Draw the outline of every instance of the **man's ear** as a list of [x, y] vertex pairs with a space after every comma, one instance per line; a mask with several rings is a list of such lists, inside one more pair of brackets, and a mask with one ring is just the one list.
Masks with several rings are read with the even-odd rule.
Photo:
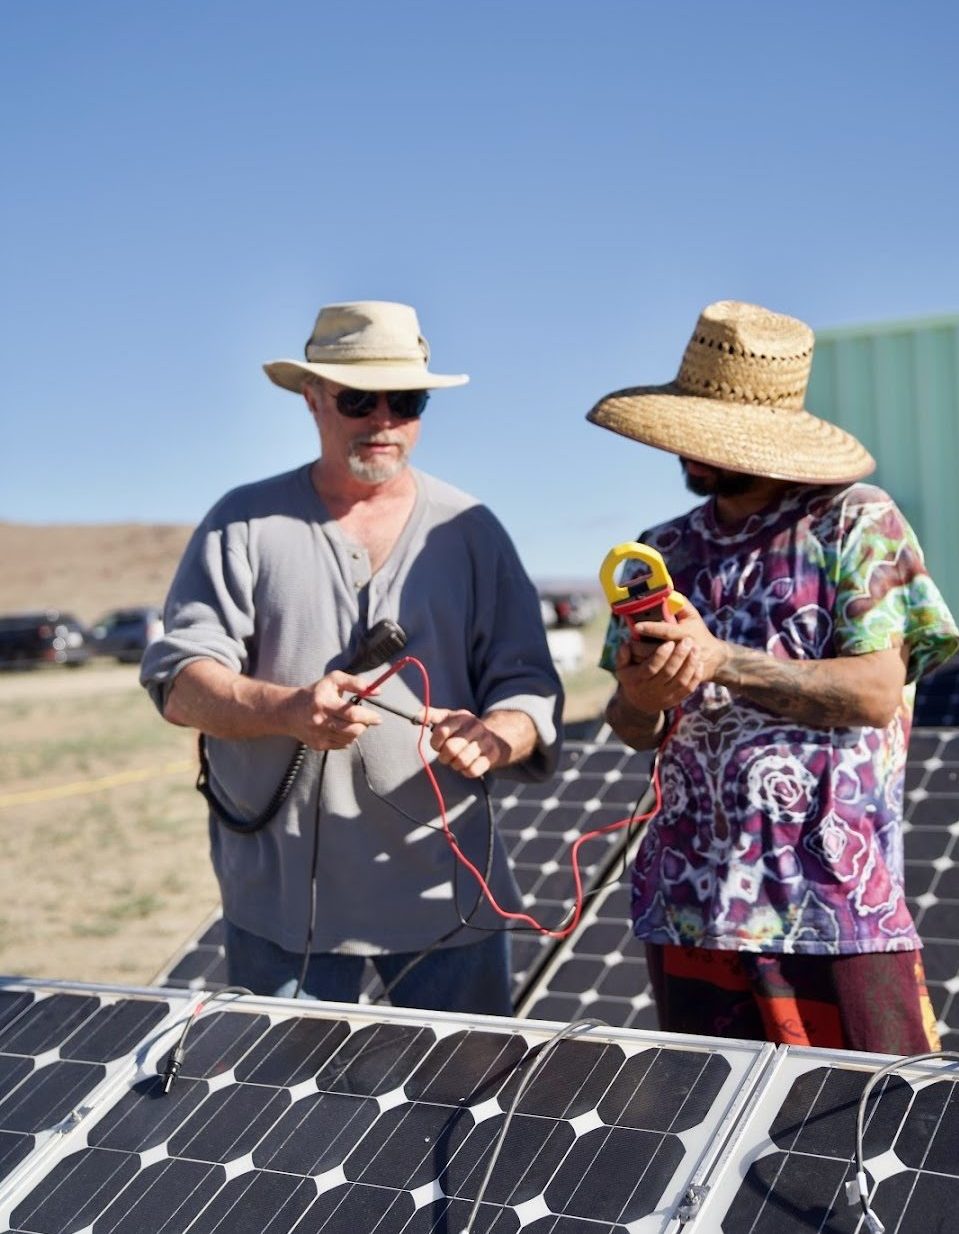
[[304, 382], [302, 389], [302, 393], [310, 412], [314, 415], [318, 413], [320, 404], [320, 393], [319, 388], [316, 383], [308, 380]]

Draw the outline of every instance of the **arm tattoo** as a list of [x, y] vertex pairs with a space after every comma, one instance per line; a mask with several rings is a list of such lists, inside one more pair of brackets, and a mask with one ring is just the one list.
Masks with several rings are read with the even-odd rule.
[[803, 661], [779, 660], [766, 653], [730, 644], [730, 654], [715, 680], [733, 693], [754, 702], [780, 716], [814, 728], [844, 727], [863, 723], [857, 717], [862, 701], [861, 692], [853, 689], [836, 671], [836, 661]]

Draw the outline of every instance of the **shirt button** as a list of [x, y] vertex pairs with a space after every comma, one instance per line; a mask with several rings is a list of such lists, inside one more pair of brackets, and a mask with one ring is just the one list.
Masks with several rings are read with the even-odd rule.
[[361, 554], [357, 551], [353, 551], [351, 555], [353, 560], [360, 561]]

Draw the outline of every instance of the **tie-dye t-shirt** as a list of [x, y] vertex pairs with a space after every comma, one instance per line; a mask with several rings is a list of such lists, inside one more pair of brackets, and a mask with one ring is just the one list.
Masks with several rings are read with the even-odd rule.
[[[633, 917], [636, 936], [651, 942], [736, 950], [834, 954], [911, 950], [921, 945], [904, 898], [901, 826], [905, 764], [915, 686], [907, 683], [898, 713], [887, 727], [809, 728], [770, 712], [709, 681], [669, 716], [673, 729], [661, 752], [662, 809], [646, 830], [633, 873]], [[734, 526], [717, 524], [712, 501], [639, 537], [662, 553], [676, 588], [698, 609], [712, 633], [723, 640], [765, 651], [779, 659], [822, 659], [908, 646], [910, 683], [951, 656], [959, 646], [956, 625], [926, 569], [913, 531], [886, 492], [859, 483], [846, 488], [796, 487], [775, 507]], [[610, 669], [624, 626], [612, 620], [601, 662]]]

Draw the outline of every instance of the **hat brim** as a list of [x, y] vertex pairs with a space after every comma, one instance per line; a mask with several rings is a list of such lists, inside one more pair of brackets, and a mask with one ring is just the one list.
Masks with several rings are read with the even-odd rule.
[[466, 374], [449, 375], [430, 373], [425, 366], [411, 363], [380, 363], [364, 362], [323, 364], [289, 359], [282, 359], [263, 364], [263, 368], [270, 380], [285, 389], [301, 394], [304, 382], [311, 377], [325, 378], [348, 387], [366, 391], [436, 389], [465, 385], [470, 379]]
[[841, 484], [861, 479], [875, 470], [875, 459], [852, 434], [804, 409], [786, 409], [691, 396], [670, 385], [627, 388], [604, 397], [587, 414], [587, 420], [617, 433], [697, 462], [727, 470], [802, 483]]

